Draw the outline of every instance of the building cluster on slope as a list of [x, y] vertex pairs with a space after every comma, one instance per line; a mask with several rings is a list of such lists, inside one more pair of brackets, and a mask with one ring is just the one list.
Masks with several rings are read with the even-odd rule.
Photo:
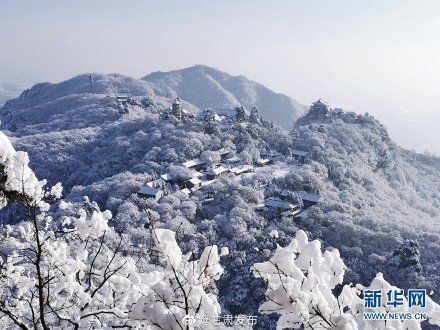
[[264, 207], [271, 208], [276, 210], [281, 213], [286, 215], [295, 216], [299, 214], [301, 210], [306, 209], [316, 204], [320, 201], [321, 197], [320, 195], [307, 192], [303, 191], [293, 191], [284, 189], [275, 197], [271, 197], [266, 199], [263, 204], [258, 206], [257, 209], [261, 210]]
[[[220, 162], [209, 166], [207, 162], [199, 157], [181, 163], [182, 166], [191, 171], [191, 176], [185, 180], [173, 177], [171, 173], [165, 173], [158, 178], [149, 182], [137, 191], [138, 197], [151, 198], [158, 200], [168, 192], [179, 190], [188, 194], [198, 190], [215, 182], [222, 176], [231, 173], [238, 176], [255, 171], [256, 167], [263, 167], [268, 166], [284, 155], [274, 150], [261, 153], [260, 158], [253, 164], [242, 164], [237, 156], [232, 154], [232, 150], [226, 149], [217, 150], [220, 156]], [[271, 196], [265, 199], [264, 203], [258, 206], [256, 209], [269, 208], [275, 209], [280, 212], [295, 216], [300, 213], [302, 209], [307, 208], [319, 202], [321, 196], [303, 191], [290, 191], [284, 190], [276, 196]], [[241, 121], [240, 113], [244, 108], [236, 108], [234, 109], [226, 109], [210, 110], [209, 121], [214, 121], [219, 122], [226, 128], [232, 125], [234, 121]], [[182, 121], [187, 116], [195, 117], [182, 108], [180, 99], [176, 98], [170, 109], [172, 114], [178, 121]], [[289, 155], [295, 158], [299, 167], [307, 161], [310, 155], [308, 151], [300, 150], [291, 150]]]
[[211, 184], [217, 181], [218, 178], [228, 173], [232, 173], [238, 176], [255, 170], [253, 165], [234, 165], [236, 157], [231, 155], [231, 150], [225, 149], [220, 149], [218, 152], [221, 158], [220, 163], [209, 166], [206, 161], [205, 161], [200, 158], [195, 158], [184, 162], [180, 165], [192, 171], [189, 179], [183, 181], [173, 177], [172, 174], [168, 173], [162, 175], [158, 178], [147, 183], [146, 186], [140, 188], [137, 193], [141, 197], [153, 198], [157, 200], [163, 196], [167, 187], [176, 190], [180, 190], [189, 193], [193, 192], [203, 187]]
[[[237, 108], [227, 109], [223, 108], [219, 109], [207, 109], [199, 114], [198, 113], [198, 117], [203, 119], [206, 122], [216, 123], [224, 130], [228, 130], [233, 128], [235, 123], [239, 123], [243, 126], [249, 125], [244, 120], [248, 113], [246, 111], [243, 107], [235, 107]], [[174, 100], [171, 106], [167, 110], [166, 114], [169, 116], [172, 115], [178, 122], [191, 121], [197, 116], [183, 107], [182, 108], [182, 103], [179, 97], [174, 99]]]
[[[206, 161], [200, 158], [196, 158], [183, 162], [181, 165], [191, 171], [191, 177], [183, 181], [173, 177], [170, 173], [165, 173], [158, 178], [149, 182], [137, 191], [138, 197], [151, 198], [158, 200], [169, 191], [174, 191], [179, 190], [188, 194], [196, 191], [215, 182], [224, 175], [231, 173], [238, 177], [246, 173], [250, 173], [256, 171], [256, 166], [260, 167], [272, 164], [276, 159], [282, 155], [275, 152], [263, 153], [264, 158], [258, 161], [254, 164], [240, 164], [238, 157], [231, 155], [231, 151], [227, 149], [217, 150], [221, 157], [220, 163], [209, 166]], [[267, 208], [274, 209], [281, 213], [295, 216], [299, 214], [302, 210], [318, 203], [320, 199], [319, 195], [303, 191], [295, 191], [283, 190], [276, 196], [271, 196], [266, 198], [263, 204], [259, 205], [257, 209]], [[297, 159], [299, 163], [303, 163], [307, 154], [301, 153]]]
[[116, 95], [116, 102], [118, 106], [119, 111], [121, 114], [128, 113], [131, 107], [135, 106], [139, 107], [143, 106], [142, 101], [139, 97], [133, 97], [129, 91], [123, 90], [125, 91], [118, 91]]

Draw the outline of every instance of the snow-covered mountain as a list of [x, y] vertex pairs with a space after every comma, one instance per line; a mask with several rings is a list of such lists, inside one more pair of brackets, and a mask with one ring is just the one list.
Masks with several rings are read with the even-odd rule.
[[[290, 129], [297, 118], [305, 112], [306, 108], [285, 95], [276, 93], [257, 83], [249, 80], [242, 76], [233, 76], [210, 67], [199, 65], [188, 68], [167, 73], [155, 72], [141, 79], [137, 79], [117, 74], [83, 74], [59, 83], [39, 83], [26, 90], [17, 98], [8, 101], [1, 114], [7, 129], [13, 130], [27, 127], [31, 123], [37, 132], [40, 128], [33, 125], [53, 121], [54, 125], [67, 124], [70, 129], [74, 127], [85, 127], [77, 121], [83, 122], [84, 117], [77, 118], [69, 112], [76, 112], [75, 107], [83, 106], [93, 110], [87, 117], [87, 122], [97, 120], [101, 123], [112, 119], [111, 114], [102, 113], [99, 109], [112, 100], [119, 93], [129, 92], [131, 96], [147, 98], [155, 103], [170, 104], [175, 97], [180, 97], [189, 111], [203, 110], [207, 108], [219, 109], [224, 108], [230, 109], [242, 105], [249, 109], [255, 105], [264, 119], [272, 121], [282, 127]], [[18, 121], [8, 120], [8, 116], [13, 109], [16, 115], [24, 109], [35, 109], [29, 112]]]
[[2, 80], [4, 81], [0, 81], [0, 106], [4, 104], [7, 100], [14, 98], [15, 98], [26, 88], [30, 85], [29, 83], [25, 82], [19, 82], [15, 80]]
[[296, 119], [305, 112], [306, 108], [293, 99], [283, 94], [276, 93], [256, 82], [250, 80], [243, 76], [233, 76], [214, 68], [202, 65], [195, 65], [195, 66], [183, 69], [166, 72], [154, 72], [142, 78], [142, 79], [153, 83], [171, 96], [178, 96], [187, 101], [202, 109], [209, 108], [230, 108], [242, 105], [248, 108], [255, 106], [258, 108], [264, 118], [272, 121], [278, 125], [286, 129], [291, 129], [294, 121]]
[[[1, 128], [17, 132], [18, 136], [36, 133], [61, 131], [91, 127], [95, 127], [113, 122], [120, 116], [116, 98], [120, 94], [129, 93], [132, 98], [136, 98], [140, 101], [144, 100], [163, 109], [170, 106], [173, 100], [163, 96], [162, 92], [152, 84], [141, 80], [118, 74], [82, 74], [59, 83], [39, 83], [21, 93], [19, 98], [8, 100], [0, 113], [0, 118], [4, 124]], [[188, 111], [195, 112], [197, 108], [183, 100], [184, 106]]]
[[[146, 236], [144, 206], [149, 207], [159, 227], [170, 228], [178, 232], [177, 237], [184, 251], [196, 251], [201, 246], [213, 243], [230, 248], [230, 257], [224, 262], [226, 271], [219, 283], [223, 309], [233, 314], [253, 314], [263, 299], [262, 283], [249, 274], [250, 264], [263, 260], [278, 245], [287, 244], [298, 229], [304, 229], [312, 239], [320, 238], [326, 247], [337, 247], [349, 268], [347, 281], [369, 283], [376, 272], [383, 272], [390, 282], [404, 288], [417, 287], [435, 290], [439, 286], [440, 248], [440, 159], [404, 150], [391, 141], [385, 127], [371, 116], [330, 109], [320, 101], [309, 112], [298, 119], [292, 132], [288, 132], [254, 114], [248, 116], [238, 123], [207, 122], [205, 115], [190, 117], [180, 123], [166, 112], [176, 94], [182, 97], [182, 108], [196, 114], [203, 108], [215, 108], [231, 95], [226, 93], [196, 94], [203, 104], [192, 104], [189, 97], [162, 82], [135, 79], [115, 74], [106, 75], [94, 74], [90, 85], [90, 74], [84, 74], [58, 84], [37, 84], [0, 108], [1, 129], [12, 139], [15, 149], [29, 152], [32, 167], [40, 178], [47, 178], [52, 184], [60, 180], [66, 188], [66, 200], [75, 201], [86, 195], [113, 212], [117, 229], [129, 235], [136, 244], [144, 244]], [[242, 164], [254, 163], [269, 154], [275, 155], [275, 163], [240, 178], [230, 174], [188, 196], [180, 192], [170, 193], [158, 201], [141, 201], [135, 193], [139, 187], [169, 171], [180, 172], [179, 164], [199, 156], [209, 159], [221, 148], [232, 148]], [[315, 192], [322, 196], [322, 200], [296, 219], [268, 210], [261, 212], [260, 206], [267, 197], [277, 196], [282, 190]], [[299, 167], [291, 156], [294, 150], [310, 151], [310, 162]], [[124, 108], [118, 104], [117, 94], [130, 91], [132, 99]], [[280, 232], [277, 242], [267, 238], [272, 230]], [[264, 109], [260, 106], [259, 111], [276, 112], [277, 108], [268, 106]], [[193, 82], [193, 89], [203, 88], [203, 83]], [[208, 71], [205, 66], [185, 70]], [[192, 82], [187, 76], [185, 85]], [[437, 291], [433, 299], [439, 299]]]

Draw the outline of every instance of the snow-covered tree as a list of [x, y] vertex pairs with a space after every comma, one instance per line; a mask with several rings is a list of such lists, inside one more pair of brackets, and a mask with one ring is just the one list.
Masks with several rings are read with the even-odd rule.
[[220, 163], [221, 159], [220, 153], [217, 151], [207, 150], [203, 152], [202, 152], [200, 156], [201, 159], [209, 166], [214, 166]]
[[49, 204], [50, 199], [60, 199], [62, 188], [59, 184], [48, 191], [44, 190], [44, 182], [38, 181], [29, 166], [26, 153], [17, 153], [5, 136], [1, 133], [0, 162], [3, 176], [1, 186], [2, 200], [1, 209], [12, 203], [21, 203], [27, 211], [21, 222], [16, 225], [2, 227], [0, 234], [0, 312], [2, 328], [18, 327], [22, 329], [41, 328], [88, 328], [119, 327], [130, 328], [142, 323], [153, 329], [184, 329], [183, 318], [188, 315], [206, 315], [213, 317], [220, 315], [220, 307], [217, 301], [214, 283], [222, 274], [217, 246], [207, 246], [197, 261], [191, 254], [183, 256], [172, 231], [151, 226], [155, 243], [153, 251], [145, 250], [144, 258], [157, 251], [157, 257], [164, 262], [165, 268], [151, 264], [149, 272], [141, 271], [132, 255], [125, 255], [122, 251], [131, 251], [124, 236], [117, 233], [107, 224], [112, 214], [108, 211], [101, 212], [96, 204], [85, 200], [84, 206], [76, 210], [73, 204], [61, 201], [58, 206]]
[[235, 108], [236, 114], [236, 118], [237, 122], [241, 122], [245, 121], [247, 116], [245, 108], [242, 106], [240, 106]]
[[261, 124], [262, 119], [261, 115], [259, 113], [258, 108], [254, 106], [254, 107], [251, 108], [249, 119], [250, 122], [259, 124], [260, 122]]
[[178, 182], [182, 182], [187, 180], [194, 176], [193, 175], [194, 171], [183, 166], [182, 166], [172, 165], [174, 166], [170, 166], [168, 170], [170, 174], [174, 179], [174, 180]]
[[44, 195], [43, 188], [46, 182], [38, 180], [32, 171], [29, 166], [29, 158], [26, 152], [16, 152], [7, 136], [0, 132], [0, 209], [8, 204], [8, 202], [21, 201], [26, 201], [32, 204], [37, 205], [41, 202]]
[[4, 197], [2, 207], [10, 203], [21, 203], [27, 212], [22, 221], [17, 225], [3, 227], [0, 235], [1, 249], [0, 266], [0, 312], [3, 316], [3, 323], [7, 326], [14, 325], [23, 329], [38, 328], [48, 329], [57, 326], [69, 326], [75, 328], [108, 325], [124, 325], [124, 319], [128, 319], [128, 310], [139, 296], [137, 285], [141, 284], [133, 258], [122, 258], [119, 254], [122, 238], [116, 246], [106, 243], [106, 234], [113, 231], [107, 226], [107, 221], [111, 216], [110, 212], [101, 212], [97, 210], [80, 210], [72, 217], [64, 217], [61, 221], [55, 220], [49, 214], [49, 205], [47, 201], [50, 197], [59, 198], [63, 188], [58, 184], [49, 191], [44, 190], [44, 181], [38, 181], [28, 165], [27, 153], [16, 152], [5, 136], [1, 134], [1, 163], [4, 177], [1, 190]]
[[209, 134], [213, 134], [217, 132], [218, 134], [218, 129], [216, 121], [216, 113], [211, 109], [205, 109], [202, 114], [204, 123], [205, 132]]
[[166, 264], [163, 272], [153, 272], [149, 274], [151, 279], [150, 286], [143, 296], [136, 303], [131, 314], [132, 319], [143, 325], [148, 325], [160, 329], [184, 329], [187, 325], [181, 321], [186, 317], [190, 317], [200, 323], [204, 317], [211, 318], [220, 317], [221, 309], [216, 296], [214, 282], [218, 280], [223, 272], [219, 262], [220, 258], [219, 252], [216, 245], [206, 247], [197, 261], [191, 253], [183, 255], [175, 240], [175, 233], [167, 229], [156, 229], [154, 232], [155, 250], [158, 254], [158, 258]]
[[[392, 286], [382, 278], [382, 274], [378, 274], [369, 287], [365, 288], [361, 285], [345, 285], [339, 294], [335, 294], [337, 286], [341, 286], [346, 268], [337, 249], [321, 253], [321, 243], [317, 240], [309, 242], [307, 235], [300, 229], [288, 246], [284, 247], [279, 246], [273, 256], [267, 261], [260, 263], [255, 263], [251, 269], [255, 276], [263, 279], [267, 285], [266, 300], [259, 308], [260, 312], [266, 314], [277, 313], [281, 315], [277, 323], [277, 329], [293, 328], [322, 329], [420, 329], [420, 320], [394, 321], [368, 321], [363, 319], [363, 312], [369, 311], [363, 305], [361, 297], [364, 289], [381, 290], [384, 297], [388, 290], [397, 288]], [[427, 297], [427, 307], [423, 312], [427, 314], [430, 323], [440, 325], [440, 306]], [[407, 311], [405, 305], [391, 308], [383, 303], [378, 312], [397, 311]]]
[[[29, 207], [32, 221], [5, 229], [2, 233], [2, 244], [1, 249], [3, 253], [0, 276], [2, 304], [0, 309], [11, 321], [23, 328], [41, 327], [45, 329], [56, 327], [70, 327], [75, 328], [113, 326], [126, 326], [128, 319], [128, 312], [140, 296], [140, 292], [147, 289], [137, 269], [134, 259], [120, 255], [122, 237], [118, 237], [108, 226], [107, 221], [112, 215], [108, 212], [80, 210], [75, 217], [62, 219], [65, 226], [58, 227], [51, 224], [52, 218]], [[119, 238], [115, 245], [114, 238]]]

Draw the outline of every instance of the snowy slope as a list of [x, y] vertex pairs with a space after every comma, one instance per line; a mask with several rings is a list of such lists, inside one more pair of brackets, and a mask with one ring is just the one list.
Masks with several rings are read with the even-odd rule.
[[[294, 133], [294, 143], [297, 147], [308, 146], [319, 166], [310, 170], [309, 175], [319, 182], [320, 191], [325, 197], [319, 207], [308, 214], [308, 219], [303, 222], [309, 229], [331, 246], [344, 246], [342, 254], [355, 270], [349, 273], [353, 280], [363, 281], [380, 271], [405, 286], [437, 287], [440, 280], [438, 271], [440, 247], [438, 244], [440, 236], [440, 158], [431, 157], [403, 149], [391, 140], [385, 127], [372, 116], [334, 110], [326, 113], [312, 110], [297, 121]], [[405, 250], [412, 246], [416, 246], [420, 253], [420, 266], [417, 261], [418, 257], [411, 261], [410, 252], [398, 253], [401, 246]], [[394, 250], [393, 256], [388, 256], [386, 251]], [[365, 270], [360, 277], [360, 267]]]
[[[80, 184], [89, 184], [141, 164], [143, 155], [155, 145], [160, 145], [160, 136], [155, 139], [138, 133], [144, 128], [157, 125], [159, 114], [169, 107], [173, 100], [156, 94], [150, 83], [117, 74], [93, 74], [92, 88], [90, 88], [90, 74], [83, 74], [60, 83], [40, 83], [24, 91], [18, 98], [8, 101], [0, 110], [1, 129], [11, 137], [18, 148], [28, 151], [40, 177], [48, 178], [50, 182], [60, 180], [68, 187]], [[145, 100], [149, 106], [130, 105], [130, 113], [124, 114], [117, 102], [116, 94], [127, 91], [140, 104]], [[182, 107], [194, 113], [198, 109], [184, 101]], [[118, 140], [118, 135], [124, 138], [124, 142]], [[132, 143], [128, 148], [126, 143]], [[148, 113], [144, 108], [148, 106]]]
[[2, 80], [4, 81], [0, 81], [0, 106], [4, 104], [7, 100], [15, 98], [28, 86], [30, 85], [30, 83], [24, 82], [20, 82], [13, 80]]
[[[235, 125], [232, 130], [214, 129], [208, 132], [202, 118], [183, 124], [162, 116], [164, 109], [170, 106], [179, 82], [168, 81], [169, 86], [157, 81], [145, 81], [117, 75], [95, 75], [90, 91], [89, 74], [84, 74], [58, 84], [39, 84], [24, 92], [19, 98], [9, 101], [0, 109], [1, 129], [12, 138], [15, 149], [29, 152], [32, 167], [40, 178], [48, 178], [50, 183], [61, 181], [66, 188], [67, 199], [76, 200], [86, 195], [114, 213], [118, 229], [138, 234], [145, 221], [135, 193], [140, 186], [166, 172], [170, 166], [197, 157], [204, 152], [234, 145], [240, 158], [251, 161], [265, 151], [275, 151], [281, 155], [279, 162], [296, 163], [288, 156], [291, 149], [311, 150], [311, 163], [298, 169], [290, 166], [288, 171], [276, 171], [276, 166], [255, 172], [256, 177], [241, 182], [229, 177], [220, 180], [209, 193], [215, 199], [209, 204], [204, 204], [204, 191], [188, 197], [169, 195], [148, 206], [153, 210], [159, 225], [173, 229], [183, 227], [178, 238], [185, 252], [197, 248], [197, 244], [215, 243], [230, 248], [231, 257], [225, 266], [228, 271], [221, 280], [219, 288], [224, 296], [223, 305], [232, 313], [252, 314], [263, 298], [258, 282], [249, 273], [250, 264], [262, 257], [252, 249], [256, 246], [263, 252], [274, 248], [273, 242], [267, 240], [267, 233], [276, 229], [280, 234], [279, 243], [287, 243], [299, 228], [307, 230], [310, 237], [322, 239], [324, 245], [338, 248], [350, 271], [346, 279], [367, 284], [378, 271], [385, 273], [397, 286], [435, 289], [439, 285], [440, 226], [440, 160], [403, 150], [391, 141], [384, 126], [370, 116], [334, 111], [311, 111], [296, 122], [295, 131], [289, 133], [260, 119], [247, 118], [246, 125]], [[322, 200], [302, 221], [274, 214], [259, 214], [256, 209], [263, 199], [282, 189], [298, 190], [309, 189], [321, 193]], [[230, 79], [216, 75], [214, 70], [209, 79], [197, 72], [188, 81], [194, 90], [203, 89], [206, 93], [191, 92], [197, 104], [183, 103], [184, 107], [195, 111], [199, 108], [214, 107], [211, 103], [234, 102], [239, 96], [223, 88]], [[126, 89], [141, 101], [148, 98], [148, 106], [132, 106], [128, 112], [121, 112], [114, 95]], [[412, 255], [407, 266], [406, 253], [398, 254], [410, 240], [420, 255]], [[210, 79], [212, 90], [203, 85]], [[242, 289], [238, 295], [234, 285]], [[196, 70], [210, 70], [204, 66]]]
[[177, 95], [200, 108], [200, 109], [211, 108], [229, 108], [242, 105], [248, 108], [255, 106], [258, 108], [264, 118], [272, 121], [282, 127], [287, 129], [291, 129], [293, 121], [305, 112], [305, 107], [294, 100], [285, 95], [274, 92], [262, 85], [248, 79], [243, 76], [232, 76], [217, 69], [202, 65], [197, 65], [189, 68], [167, 72], [154, 72], [142, 78], [143, 80], [155, 83], [155, 85], [163, 87], [163, 92], [171, 92], [171, 95]]
[[[140, 100], [145, 99], [162, 109], [171, 105], [172, 99], [164, 97], [159, 89], [155, 89], [153, 85], [147, 82], [118, 74], [95, 74], [78, 75], [68, 80], [58, 83], [39, 83], [24, 91], [18, 98], [7, 101], [0, 111], [0, 118], [3, 124], [1, 128], [15, 132], [19, 135], [67, 130], [98, 126], [115, 121], [119, 116], [119, 110], [117, 106], [116, 97], [119, 93], [129, 92], [131, 96]], [[190, 111], [195, 112], [197, 108], [185, 102], [185, 107]], [[89, 82], [92, 75], [92, 84]]]

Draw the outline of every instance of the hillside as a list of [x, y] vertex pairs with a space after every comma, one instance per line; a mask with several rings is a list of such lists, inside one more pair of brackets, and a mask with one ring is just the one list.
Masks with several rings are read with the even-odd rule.
[[151, 82], [160, 87], [171, 96], [179, 96], [203, 110], [207, 108], [229, 108], [241, 105], [248, 108], [255, 106], [260, 110], [261, 114], [265, 119], [269, 120], [286, 129], [291, 129], [294, 120], [304, 113], [306, 109], [303, 105], [285, 95], [274, 92], [262, 85], [250, 80], [243, 76], [232, 76], [217, 69], [202, 65], [197, 65], [189, 68], [167, 72], [155, 72], [141, 78], [146, 81]]
[[0, 81], [0, 106], [4, 104], [7, 100], [14, 98], [15, 98], [29, 85], [28, 83], [20, 82], [13, 80], [2, 80], [4, 81]]
[[[298, 146], [312, 145], [313, 159], [320, 163], [315, 175], [321, 190], [324, 190], [327, 197], [320, 207], [309, 213], [309, 222], [305, 221], [305, 225], [331, 246], [344, 245], [343, 252], [356, 268], [370, 269], [370, 276], [380, 270], [406, 286], [416, 283], [420, 286], [435, 288], [439, 282], [438, 268], [440, 209], [440, 159], [421, 155], [404, 150], [391, 141], [384, 126], [368, 114], [360, 115], [350, 112], [344, 112], [339, 109], [328, 111], [323, 103], [317, 102], [307, 115], [299, 119], [294, 132], [294, 144]], [[356, 276], [354, 280], [366, 281]], [[393, 252], [388, 255], [385, 251]]]
[[[198, 251], [203, 246], [214, 243], [229, 248], [230, 254], [224, 263], [225, 273], [219, 282], [222, 307], [225, 313], [253, 314], [264, 298], [261, 281], [253, 277], [248, 271], [251, 264], [266, 259], [278, 244], [285, 245], [299, 229], [304, 229], [312, 239], [321, 238], [325, 247], [337, 247], [349, 268], [346, 281], [369, 283], [376, 272], [383, 272], [390, 282], [403, 288], [422, 287], [434, 291], [433, 299], [438, 301], [440, 238], [440, 160], [404, 150], [391, 141], [384, 126], [372, 117], [328, 108], [323, 102], [317, 101], [308, 113], [299, 119], [290, 133], [265, 120], [256, 112], [244, 112], [243, 118], [225, 118], [220, 121], [213, 120], [209, 113], [200, 111], [201, 106], [183, 101], [181, 107], [189, 112], [180, 123], [168, 110], [173, 101], [158, 84], [116, 75], [95, 75], [91, 90], [88, 75], [81, 75], [59, 84], [39, 84], [26, 91], [17, 99], [9, 101], [0, 111], [4, 132], [11, 137], [15, 148], [29, 152], [32, 166], [40, 178], [48, 178], [52, 184], [60, 180], [67, 189], [67, 199], [74, 203], [80, 202], [85, 195], [112, 211], [116, 228], [127, 235], [134, 244], [145, 244], [151, 240], [149, 229], [145, 227], [145, 209], [149, 209], [158, 226], [173, 229], [184, 251]], [[176, 183], [163, 185], [164, 196], [157, 200], [140, 198], [136, 193], [139, 188], [167, 173], [184, 180], [196, 173], [183, 168], [182, 163], [198, 157], [210, 165], [220, 162], [229, 169], [243, 165], [253, 166], [254, 172], [237, 175], [230, 173], [188, 194]], [[318, 204], [303, 210], [299, 218], [262, 205], [270, 198], [279, 198], [284, 191], [318, 194], [322, 197]], [[238, 164], [232, 165], [221, 158], [220, 153], [224, 148], [231, 151], [230, 157], [236, 156]], [[133, 97], [122, 106], [115, 96], [128, 89]], [[293, 156], [299, 151], [309, 152], [303, 163]], [[268, 316], [261, 316], [262, 327], [272, 322]], [[268, 238], [272, 229], [279, 232], [279, 239]], [[273, 163], [262, 166], [256, 164], [269, 157]], [[224, 93], [214, 93], [213, 100], [223, 99]], [[2, 222], [8, 221], [8, 214], [0, 214]], [[260, 106], [259, 111], [276, 111], [270, 107], [264, 110]], [[294, 204], [297, 196], [293, 195], [289, 201]]]

